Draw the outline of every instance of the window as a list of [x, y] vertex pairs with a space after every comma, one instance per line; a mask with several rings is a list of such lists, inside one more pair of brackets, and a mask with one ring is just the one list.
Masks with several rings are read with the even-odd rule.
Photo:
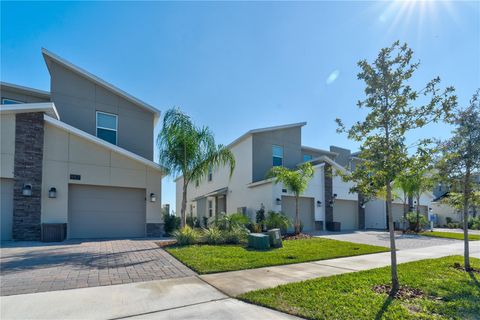
[[213, 171], [211, 166], [209, 166], [208, 171], [208, 181], [212, 181], [213, 177]]
[[1, 100], [1, 104], [3, 105], [18, 104], [25, 103], [22, 101], [6, 98], [2, 98]]
[[212, 217], [213, 215], [213, 202], [212, 200], [208, 200], [208, 211], [209, 217]]
[[283, 164], [283, 147], [275, 145], [273, 145], [272, 148], [272, 154], [273, 162], [273, 166], [282, 166]]
[[306, 154], [304, 154], [303, 157], [303, 161], [306, 162], [312, 160], [312, 155]]
[[117, 115], [101, 112], [97, 111], [96, 116], [96, 131], [97, 137], [113, 144], [117, 145], [117, 128], [118, 122]]

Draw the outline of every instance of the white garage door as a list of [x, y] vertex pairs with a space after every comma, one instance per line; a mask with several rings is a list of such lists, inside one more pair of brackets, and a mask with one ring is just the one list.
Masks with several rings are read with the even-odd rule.
[[113, 238], [136, 237], [145, 237], [146, 210], [145, 189], [140, 189], [83, 185], [69, 185], [69, 205], [68, 222], [69, 238]]
[[333, 211], [333, 222], [341, 222], [340, 230], [353, 230], [358, 229], [358, 209], [356, 201], [346, 200], [336, 200], [334, 204]]
[[373, 200], [366, 203], [365, 212], [365, 227], [368, 229], [385, 229], [386, 227], [385, 201], [381, 200]]
[[[300, 219], [303, 226], [303, 231], [314, 231], [315, 227], [314, 216], [314, 199], [312, 198], [301, 197], [299, 200], [299, 205]], [[295, 198], [290, 196], [282, 196], [282, 212], [288, 216], [293, 226], [295, 219], [296, 207], [295, 202]]]
[[6, 179], [2, 178], [0, 181], [0, 188], [1, 222], [1, 240], [11, 240], [12, 236], [13, 207], [13, 189], [14, 183], [13, 179]]

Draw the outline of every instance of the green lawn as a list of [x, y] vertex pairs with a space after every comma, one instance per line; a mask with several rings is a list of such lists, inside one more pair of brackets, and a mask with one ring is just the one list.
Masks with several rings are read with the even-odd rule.
[[201, 274], [256, 268], [262, 267], [297, 263], [309, 261], [320, 260], [374, 253], [388, 251], [388, 248], [320, 238], [311, 238], [309, 239], [283, 241], [283, 248], [272, 249], [265, 251], [259, 251], [248, 249], [244, 246], [236, 245], [196, 245], [166, 248], [167, 251], [186, 265]]
[[[389, 267], [311, 280], [279, 286], [275, 288], [250, 292], [242, 295], [240, 299], [309, 319], [480, 319], [480, 273], [467, 273], [453, 267], [455, 262], [463, 263], [463, 257], [455, 256], [438, 259], [426, 260], [399, 265], [399, 277], [401, 285], [423, 290], [425, 297], [415, 298], [409, 300], [391, 299], [387, 294], [375, 293], [372, 289], [375, 285], [390, 284], [390, 271]], [[472, 267], [480, 270], [480, 259], [471, 258]]]
[[[464, 240], [464, 236], [463, 233], [445, 232], [441, 232], [435, 231], [431, 232], [428, 231], [421, 233], [421, 235], [426, 236], [433, 237], [448, 238], [453, 239]], [[480, 235], [476, 234], [469, 234], [469, 241], [471, 241], [480, 240]]]

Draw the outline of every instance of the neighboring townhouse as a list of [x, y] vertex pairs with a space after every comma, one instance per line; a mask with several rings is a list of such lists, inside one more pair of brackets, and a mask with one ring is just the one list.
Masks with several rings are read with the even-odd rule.
[[[274, 166], [284, 166], [292, 169], [304, 162], [312, 163], [315, 173], [300, 201], [301, 220], [305, 231], [328, 230], [382, 229], [386, 228], [385, 201], [377, 200], [365, 202], [355, 193], [349, 193], [353, 183], [345, 183], [338, 174], [339, 170], [346, 173], [354, 168], [362, 160], [357, 157], [359, 153], [352, 153], [347, 149], [331, 146], [329, 151], [302, 145], [301, 130], [306, 122], [250, 130], [227, 146], [236, 157], [236, 167], [231, 178], [227, 168], [223, 167], [211, 171], [206, 178], [197, 185], [193, 182], [188, 186], [186, 215], [197, 217], [201, 223], [204, 217], [211, 219], [221, 212], [229, 213], [238, 212], [244, 213], [253, 220], [256, 212], [263, 205], [266, 210], [281, 211], [293, 220], [295, 213], [295, 198], [282, 184], [275, 184], [273, 179], [265, 179], [267, 172]], [[176, 205], [178, 214], [181, 207], [183, 178], [179, 177], [176, 181]], [[403, 212], [401, 200], [396, 199], [393, 206], [394, 221], [400, 222]], [[433, 195], [422, 196], [420, 209], [425, 215], [428, 211], [428, 204], [433, 199]]]
[[50, 74], [51, 82], [50, 92], [38, 90], [2, 82], [0, 87], [1, 103], [0, 109], [1, 131], [1, 240], [60, 240], [64, 238], [107, 238], [161, 236], [163, 231], [161, 212], [161, 190], [162, 168], [153, 162], [154, 128], [160, 114], [158, 110], [58, 56], [42, 48], [42, 53]]

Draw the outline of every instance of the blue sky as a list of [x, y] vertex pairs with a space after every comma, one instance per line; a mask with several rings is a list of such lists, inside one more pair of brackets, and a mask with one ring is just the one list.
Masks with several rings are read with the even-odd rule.
[[[337, 134], [334, 119], [339, 116], [349, 125], [366, 114], [356, 108], [356, 101], [363, 97], [363, 83], [356, 79], [358, 59], [374, 59], [379, 49], [399, 40], [410, 45], [421, 65], [413, 83], [420, 87], [433, 77], [440, 76], [444, 85], [455, 85], [461, 105], [465, 105], [480, 83], [480, 2], [417, 1], [365, 2], [261, 2], [192, 2], [116, 2], [1, 3], [1, 80], [49, 91], [49, 76], [40, 52], [42, 46], [163, 111], [173, 106], [180, 106], [199, 124], [208, 126], [215, 132], [217, 142], [226, 144], [250, 129], [307, 120], [308, 124], [303, 130], [303, 144], [327, 149], [332, 144], [356, 149], [356, 144]], [[450, 129], [444, 125], [433, 125], [411, 134], [410, 141], [422, 137], [447, 138]], [[175, 205], [174, 185], [168, 177], [164, 182], [162, 202]]]

